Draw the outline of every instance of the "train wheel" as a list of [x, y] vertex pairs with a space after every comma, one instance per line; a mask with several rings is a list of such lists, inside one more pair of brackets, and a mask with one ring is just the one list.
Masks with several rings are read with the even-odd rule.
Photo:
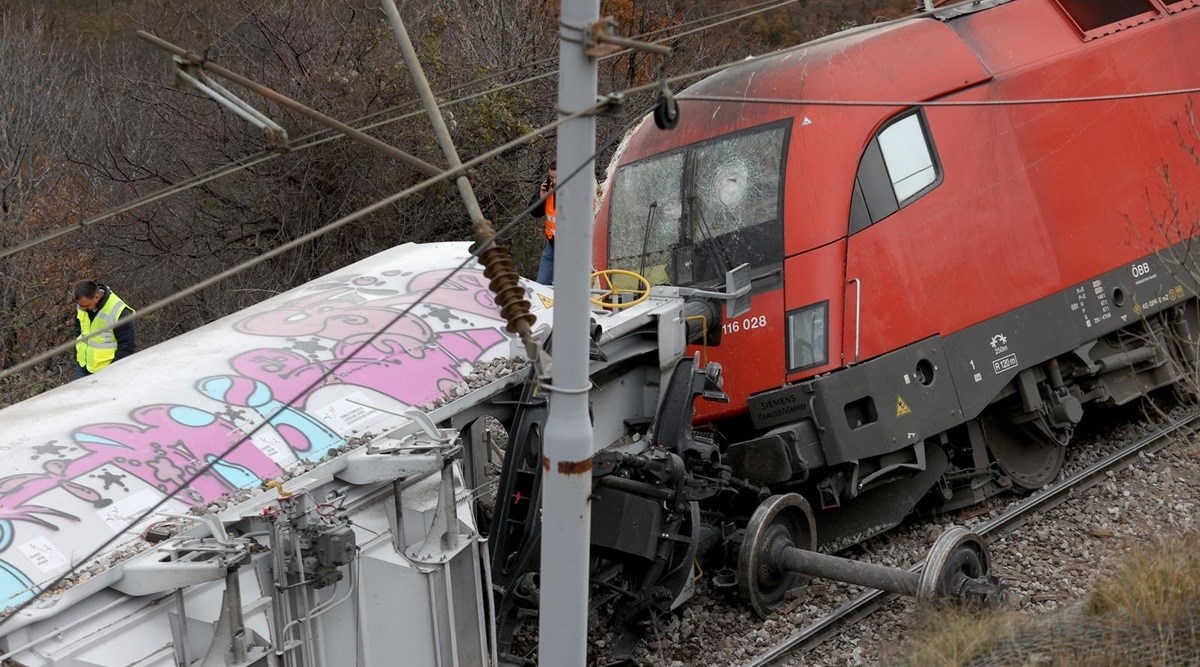
[[978, 535], [959, 526], [952, 526], [938, 538], [926, 559], [917, 594], [918, 599], [925, 601], [950, 600], [961, 602], [990, 602], [992, 596], [1003, 594], [990, 574], [990, 559], [985, 545]]
[[1029, 491], [1038, 490], [1055, 479], [1062, 467], [1067, 446], [1033, 428], [1021, 428], [1014, 426], [995, 416], [984, 416], [983, 423], [988, 448], [1000, 470], [1010, 477], [1017, 490]]
[[780, 566], [782, 551], [789, 546], [815, 551], [817, 545], [815, 520], [809, 503], [801, 495], [790, 493], [770, 497], [757, 507], [747, 526], [739, 553], [737, 575], [740, 594], [758, 616], [765, 618], [784, 598], [788, 590], [803, 584], [807, 580], [804, 575], [783, 570]]

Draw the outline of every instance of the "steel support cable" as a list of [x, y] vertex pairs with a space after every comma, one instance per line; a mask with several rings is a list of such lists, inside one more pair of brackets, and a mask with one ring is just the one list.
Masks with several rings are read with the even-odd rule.
[[[146, 31], [140, 30], [135, 32], [139, 39], [173, 55], [178, 63], [197, 68], [202, 72], [210, 71], [270, 101], [316, 121], [371, 147], [405, 164], [428, 177], [436, 176], [442, 169], [433, 165], [310, 107], [306, 106], [279, 92], [225, 68], [197, 53], [169, 42]], [[257, 118], [269, 122], [261, 113], [255, 112]], [[222, 90], [217, 84], [209, 81], [209, 86]], [[240, 110], [252, 109], [244, 104]]]
[[[594, 113], [603, 106], [596, 106], [561, 118], [478, 156], [463, 164], [460, 169], [442, 172], [398, 193], [315, 230], [213, 276], [150, 305], [141, 308], [117, 325], [122, 325], [148, 315], [200, 290], [220, 282], [248, 268], [255, 266], [311, 240], [315, 239], [363, 216], [383, 208], [436, 183], [455, 177], [477, 165], [516, 146], [526, 143], [533, 138], [549, 132], [568, 120]], [[59, 345], [41, 354], [6, 369], [0, 370], [0, 380], [24, 370], [74, 348], [75, 340]], [[702, 76], [754, 60], [745, 59], [671, 77], [668, 82], [677, 82], [696, 76]], [[619, 93], [623, 95], [659, 88], [659, 82], [629, 88]], [[344, 136], [339, 134], [314, 141], [313, 145]], [[115, 327], [107, 327], [92, 333], [103, 333]], [[863, 28], [873, 28], [885, 24], [872, 24]], [[0, 259], [5, 258], [9, 254], [0, 254]], [[410, 116], [423, 112], [411, 112]], [[380, 123], [392, 122], [394, 118]]]
[[[140, 207], [242, 170], [271, 160], [284, 154], [278, 151], [265, 150], [201, 174], [187, 181], [173, 184], [116, 208], [76, 224], [59, 229], [15, 247], [0, 251], [0, 260], [10, 256]], [[330, 130], [321, 130], [300, 138], [288, 152], [295, 152], [343, 138], [347, 135]], [[357, 128], [360, 132], [424, 114], [420, 109]], [[439, 108], [472, 100], [503, 90], [503, 88], [494, 88], [443, 103]], [[543, 77], [539, 76], [513, 84], [520, 85]], [[355, 122], [378, 115], [372, 114]]]
[[[0, 250], [0, 260], [151, 203], [273, 159], [285, 153], [271, 150], [263, 150], [256, 153], [168, 186], [75, 224], [58, 229], [14, 247]], [[770, 0], [750, 7], [723, 12], [633, 36], [638, 39], [736, 13], [742, 11], [746, 13], [660, 39], [654, 43], [662, 43], [798, 2], [798, 0]], [[419, 109], [376, 122], [359, 125], [381, 115], [418, 104], [416, 100], [365, 115], [347, 124], [360, 131], [366, 131], [411, 118], [423, 113]], [[554, 62], [558, 56], [554, 56], [503, 70], [439, 91], [435, 95], [440, 97], [500, 78], [505, 75]], [[478, 99], [547, 78], [557, 73], [556, 69], [451, 100], [438, 105], [442, 108]], [[287, 153], [296, 152], [347, 136], [326, 128], [300, 137]], [[630, 53], [633, 49], [624, 49], [600, 59], [616, 58]]]
[[[294, 401], [317, 387], [374, 342], [384, 332], [408, 315], [430, 295], [444, 285], [491, 247], [493, 243], [482, 243], [473, 248], [468, 257], [398, 314], [347, 355], [338, 361], [294, 397], [285, 402], [273, 413], [189, 477], [181, 484], [129, 522], [120, 530], [71, 566], [68, 570], [43, 586], [28, 600], [14, 607], [4, 618], [0, 618], [0, 629], [12, 618], [29, 607], [47, 592], [55, 589], [133, 528], [151, 516], [184, 489], [209, 472], [283, 411], [292, 407]], [[399, 199], [450, 177], [455, 173], [447, 171], [330, 224], [319, 230], [271, 251], [275, 254], [294, 247], [314, 234], [319, 235], [392, 203]], [[578, 175], [601, 154], [622, 139], [626, 128], [622, 128], [573, 171], [557, 183], [552, 192], [556, 192]], [[531, 133], [463, 163], [464, 170], [537, 135]], [[498, 230], [493, 240], [500, 238], [528, 216], [539, 202], [534, 202]], [[568, 115], [538, 130], [543, 133], [563, 123], [598, 111], [599, 106]], [[207, 286], [241, 269], [258, 262], [257, 258], [207, 279], [203, 284]], [[175, 300], [193, 292], [201, 286], [197, 285], [169, 298]], [[159, 309], [168, 304], [164, 300], [142, 310]], [[0, 378], [15, 370], [11, 369], [0, 374]]]
[[[716, 96], [679, 96], [680, 100], [762, 103], [816, 104], [834, 106], [988, 106], [1024, 104], [1048, 104], [1107, 101], [1196, 93], [1200, 92], [1198, 87], [1181, 89], [1071, 98], [1047, 98], [1019, 100], [947, 101], [872, 101], [794, 100]], [[451, 176], [457, 176], [461, 170], [444, 172], [388, 198], [285, 244], [138, 311], [133, 318], [148, 314], [193, 293], [355, 220]], [[1, 253], [1, 259], [50, 239], [174, 193], [165, 190], [93, 219]], [[559, 120], [479, 156], [463, 166], [464, 170], [553, 129], [567, 119]], [[675, 83], [699, 76], [706, 76], [739, 64], [743, 64], [789, 51], [797, 46], [770, 54], [719, 65], [667, 78], [668, 83]], [[74, 344], [73, 340], [0, 372], [1, 379], [69, 350]], [[197, 184], [209, 181], [236, 170], [271, 159], [275, 153], [245, 163], [205, 174]], [[656, 82], [625, 89], [622, 95], [659, 88]], [[344, 136], [337, 134], [316, 140], [302, 147], [309, 147]], [[801, 45], [806, 47], [827, 40], [830, 36]], [[363, 128], [369, 129], [398, 119], [390, 119]], [[872, 29], [886, 24], [880, 23], [853, 29]], [[484, 92], [462, 99], [470, 99], [488, 94]], [[415, 111], [402, 117], [410, 117], [423, 112]]]
[[[427, 180], [276, 248], [140, 310], [122, 323], [158, 310], [173, 302], [287, 251], [309, 240], [317, 238], [362, 216], [376, 211], [424, 188], [458, 174], [511, 148], [527, 142], [532, 137], [547, 133], [565, 121], [594, 111], [597, 107], [556, 121], [483, 154], [464, 164], [461, 170], [443, 172]], [[860, 26], [799, 45], [767, 54], [722, 64], [673, 76], [666, 79], [667, 83], [676, 83], [697, 77], [714, 74], [734, 66], [750, 63], [802, 48], [806, 48], [843, 36], [873, 30], [904, 19], [895, 19], [891, 21]], [[74, 340], [0, 372], [0, 380], [73, 348]], [[660, 85], [657, 81], [619, 91], [623, 95], [657, 89]], [[415, 111], [400, 117], [385, 120], [359, 129], [368, 129], [421, 113]], [[1178, 91], [1166, 91], [1132, 94], [1144, 97], [1189, 92], [1185, 89]], [[312, 142], [303, 147], [308, 147], [336, 139], [345, 135], [336, 134]], [[871, 102], [876, 105], [934, 104], [930, 102]], [[36, 245], [39, 240], [0, 254], [2, 259], [22, 249]], [[496, 91], [492, 90], [475, 94], [462, 99], [473, 99]], [[684, 96], [678, 99], [699, 100], [703, 99], [716, 100], [712, 97], [698, 98]], [[854, 104], [842, 101], [824, 101], [830, 105]], [[82, 226], [77, 225], [60, 231], [59, 236]], [[208, 172], [207, 181], [220, 176], [214, 172]], [[271, 159], [273, 154], [258, 159], [254, 164]], [[1043, 101], [1023, 101], [1027, 103], [1048, 103]], [[977, 105], [981, 103], [967, 102], [963, 105]], [[171, 193], [161, 193], [158, 198], [167, 196]], [[229, 167], [229, 172], [241, 167]], [[95, 333], [102, 333], [110, 329], [103, 329]]]
[[[652, 43], [661, 43], [679, 38], [795, 3], [800, 0], [769, 0], [758, 4], [718, 13], [631, 36], [630, 39], [642, 39], [666, 32], [717, 19], [725, 19], [699, 28], [670, 35], [653, 41]], [[550, 56], [499, 71], [437, 92], [435, 96], [440, 97], [514, 73], [553, 63], [558, 60], [558, 56]], [[558, 72], [556, 67], [552, 71], [505, 84], [440, 104], [440, 108], [521, 86], [546, 78]], [[372, 118], [418, 104], [414, 99], [405, 103], [381, 110], [360, 118], [352, 123], [364, 122]], [[363, 130], [370, 129], [411, 117], [410, 113], [402, 116], [393, 117], [379, 123], [358, 127]], [[631, 53], [634, 49], [626, 48], [611, 54], [603, 56], [599, 60], [615, 58]], [[323, 129], [300, 140], [331, 132]], [[724, 17], [739, 12], [745, 13], [728, 19]], [[336, 134], [332, 138], [342, 138]]]
[[976, 100], [940, 100], [918, 101], [801, 99], [744, 97], [713, 95], [681, 95], [676, 98], [681, 101], [762, 104], [855, 107], [939, 107], [943, 108], [1042, 105], [1051, 105], [1118, 101], [1200, 93], [1200, 86], [1184, 88], [1070, 97]]
[[[142, 309], [122, 322], [157, 311], [173, 302], [296, 247], [423, 189], [434, 183], [442, 181], [527, 141], [553, 129], [569, 118], [563, 118], [479, 156], [466, 163], [461, 170], [444, 172], [399, 193], [265, 253]], [[1174, 95], [1200, 93], [1200, 87], [1070, 98], [1044, 98], [1019, 100], [943, 101], [850, 101], [828, 100], [791, 100], [795, 104], [819, 104], [829, 106], [983, 106], [1049, 104], [1112, 101]], [[674, 83], [719, 72], [730, 67], [777, 55], [801, 47], [797, 46], [765, 55], [723, 64], [670, 77], [666, 81]], [[44, 353], [0, 372], [0, 380], [73, 348], [73, 341], [58, 346]], [[679, 100], [765, 103], [790, 103], [782, 99], [711, 96], [696, 97], [684, 95]], [[625, 95], [657, 89], [659, 82], [639, 85], [620, 92]], [[339, 134], [317, 140], [306, 146], [316, 145], [344, 136]], [[19, 248], [0, 254], [0, 259], [37, 243], [32, 242]], [[873, 29], [886, 24], [881, 23], [865, 26], [838, 34], [864, 29]], [[828, 36], [800, 46], [808, 47], [835, 36]], [[59, 236], [81, 226], [77, 226], [58, 232]], [[205, 182], [220, 176], [210, 173]], [[272, 155], [257, 160], [254, 164], [270, 159]], [[161, 199], [171, 193], [163, 193], [156, 197]], [[406, 116], [412, 116], [423, 112], [415, 111]], [[395, 121], [391, 118], [376, 125]], [[479, 97], [487, 92], [470, 97]]]

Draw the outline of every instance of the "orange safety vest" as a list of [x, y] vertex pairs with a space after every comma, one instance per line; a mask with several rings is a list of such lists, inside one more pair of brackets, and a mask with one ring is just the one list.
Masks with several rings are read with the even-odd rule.
[[555, 235], [556, 223], [555, 194], [551, 193], [547, 198], [545, 204], [545, 216], [544, 233], [548, 240], [553, 239]]

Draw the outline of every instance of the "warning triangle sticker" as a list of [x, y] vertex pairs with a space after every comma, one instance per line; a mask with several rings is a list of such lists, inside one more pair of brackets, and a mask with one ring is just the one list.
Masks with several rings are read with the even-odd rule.
[[553, 308], [554, 300], [540, 293], [536, 293], [543, 306], [547, 308]]
[[900, 395], [897, 395], [897, 399], [896, 416], [899, 417], [907, 415], [912, 412], [910, 407]]

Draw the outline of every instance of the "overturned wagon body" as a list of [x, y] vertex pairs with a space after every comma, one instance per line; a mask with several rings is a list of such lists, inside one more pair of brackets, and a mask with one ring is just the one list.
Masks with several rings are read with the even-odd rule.
[[[269, 657], [297, 664], [378, 664], [404, 653], [416, 664], [472, 663], [487, 654], [481, 546], [474, 528], [472, 463], [453, 433], [432, 426], [465, 425], [479, 416], [478, 404], [519, 383], [522, 365], [481, 272], [462, 243], [398, 247], [133, 356], [99, 373], [0, 411], [0, 448], [6, 461], [0, 483], [0, 608], [14, 609], [48, 587], [53, 589], [0, 625], [0, 653], [24, 665], [192, 664], [214, 651], [219, 664], [245, 664]], [[531, 298], [534, 315], [548, 321], [547, 299]], [[531, 283], [528, 296], [545, 289]]]
[[[1054, 478], [1085, 404], [1126, 402], [1179, 380], [1196, 362], [1196, 282], [1179, 268], [1195, 230], [1180, 214], [1196, 207], [1200, 168], [1193, 160], [1194, 94], [1117, 99], [1131, 92], [1197, 87], [1200, 15], [1193, 0], [1084, 3], [1049, 0], [984, 0], [881, 26], [857, 29], [726, 70], [681, 94], [681, 124], [667, 133], [643, 123], [618, 154], [598, 217], [596, 264], [634, 271], [656, 285], [643, 303], [609, 303], [594, 311], [590, 404], [593, 425], [591, 607], [617, 621], [625, 654], [635, 630], [690, 597], [700, 561], [765, 615], [805, 573], [870, 584], [875, 575], [814, 551], [889, 528], [917, 508], [951, 510], [1011, 487], [1035, 488]], [[102, 373], [0, 412], [0, 447], [11, 461], [0, 487], [0, 606], [20, 605], [82, 560], [81, 572], [0, 625], [0, 649], [23, 664], [376, 664], [402, 655], [414, 664], [521, 663], [513, 638], [538, 603], [542, 457], [548, 380], [524, 372], [482, 277], [461, 244], [399, 247], [117, 364]], [[923, 575], [901, 580], [900, 592], [990, 594], [986, 553], [977, 537], [951, 530]], [[484, 415], [500, 419], [509, 437], [485, 547], [475, 521], [474, 496], [491, 494], [481, 471], [488, 448]], [[540, 330], [552, 301], [546, 287], [527, 286]], [[1045, 97], [1088, 97], [1088, 102], [1010, 103]]]

